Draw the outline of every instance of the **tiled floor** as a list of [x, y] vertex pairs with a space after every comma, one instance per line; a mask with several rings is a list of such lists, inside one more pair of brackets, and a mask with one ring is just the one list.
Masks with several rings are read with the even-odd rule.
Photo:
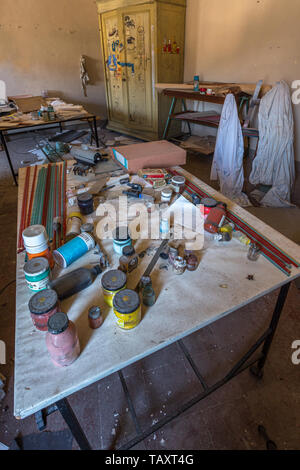
[[[267, 363], [263, 380], [257, 381], [247, 370], [222, 388], [137, 445], [135, 449], [265, 449], [265, 444], [257, 431], [258, 424], [263, 423], [271, 437], [281, 449], [300, 449], [300, 423], [298, 418], [300, 409], [299, 368], [291, 363], [291, 343], [300, 338], [299, 313], [300, 291], [292, 285], [280, 324]], [[33, 416], [18, 422], [13, 416], [13, 381], [15, 290], [14, 282], [2, 291], [7, 284], [15, 279], [16, 215], [17, 191], [10, 178], [4, 154], [0, 152], [0, 221], [1, 225], [0, 318], [0, 339], [6, 341], [8, 364], [0, 367], [0, 371], [7, 377], [6, 397], [0, 404], [0, 441], [9, 446], [15, 437], [37, 432]], [[174, 411], [201, 390], [200, 384], [178, 344], [174, 344], [125, 369], [123, 373], [137, 413], [140, 425], [143, 430]], [[209, 384], [221, 378], [260, 335], [268, 325], [278, 292], [275, 292], [185, 339], [184, 344]], [[113, 375], [71, 396], [69, 400], [93, 447], [99, 449], [118, 447], [136, 435], [118, 375]], [[300, 243], [300, 209], [284, 210], [251, 208], [252, 212]], [[26, 151], [35, 145], [36, 136], [22, 134], [15, 137], [10, 145], [15, 169], [20, 166], [21, 160], [28, 159]], [[209, 183], [210, 157], [189, 156], [187, 169]], [[64, 430], [67, 426], [57, 412], [48, 417], [48, 431]], [[296, 203], [300, 200], [300, 186], [298, 181], [295, 194]]]

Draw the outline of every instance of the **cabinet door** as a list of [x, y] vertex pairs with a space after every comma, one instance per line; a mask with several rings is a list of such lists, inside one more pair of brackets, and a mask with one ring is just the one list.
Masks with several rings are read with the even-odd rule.
[[152, 58], [154, 55], [154, 28], [153, 23], [154, 11], [152, 5], [142, 5], [144, 6], [128, 7], [120, 10], [124, 45], [124, 56], [125, 60], [120, 64], [127, 84], [126, 90], [127, 94], [128, 126], [133, 129], [153, 130], [155, 125], [154, 120], [154, 114], [153, 110], [155, 105], [154, 81]]
[[124, 45], [123, 42], [122, 25], [120, 21], [120, 13], [116, 10], [114, 11], [105, 13], [101, 15], [102, 33], [103, 49], [105, 69], [108, 112], [109, 120], [127, 124], [128, 120], [127, 89], [126, 77], [122, 76], [123, 70], [120, 64], [123, 60]]

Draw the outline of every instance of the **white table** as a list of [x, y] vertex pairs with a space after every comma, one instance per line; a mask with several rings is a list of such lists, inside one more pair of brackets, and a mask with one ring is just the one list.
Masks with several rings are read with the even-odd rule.
[[[111, 374], [118, 371], [133, 413], [139, 436], [127, 445], [131, 447], [174, 418], [170, 415], [145, 432], [140, 431], [121, 370], [125, 367], [210, 324], [276, 289], [281, 288], [276, 308], [269, 328], [225, 378], [212, 387], [208, 387], [198, 371], [194, 369], [204, 388], [203, 392], [191, 402], [182, 406], [182, 412], [214, 391], [247, 367], [256, 363], [256, 368], [251, 371], [260, 377], [275, 332], [291, 281], [300, 276], [300, 269], [293, 268], [289, 278], [263, 257], [254, 263], [247, 260], [247, 248], [236, 240], [229, 244], [208, 244], [202, 252], [200, 265], [196, 272], [187, 272], [182, 276], [176, 276], [170, 271], [160, 270], [158, 262], [152, 274], [153, 283], [157, 298], [155, 306], [143, 311], [143, 319], [138, 327], [130, 331], [124, 331], [116, 326], [112, 310], [105, 308], [105, 322], [99, 330], [90, 330], [87, 321], [87, 309], [93, 305], [105, 306], [101, 290], [101, 274], [87, 290], [63, 302], [62, 309], [77, 326], [82, 352], [78, 359], [69, 367], [62, 369], [55, 367], [50, 360], [45, 343], [45, 334], [36, 330], [33, 326], [27, 305], [31, 295], [26, 285], [23, 272], [24, 254], [17, 255], [15, 383], [14, 415], [20, 420], [34, 414], [43, 426], [42, 409], [49, 413], [59, 409], [82, 449], [87, 449], [89, 445], [66, 399], [70, 395]], [[177, 169], [218, 200], [227, 202], [230, 209], [300, 263], [300, 247], [196, 178], [181, 169]], [[152, 258], [146, 255], [140, 262], [138, 269], [128, 276], [128, 286], [133, 289]], [[93, 250], [67, 269], [72, 270], [80, 266], [97, 262]], [[112, 262], [111, 268], [118, 267], [118, 256], [113, 254], [111, 241], [107, 240], [102, 243]], [[141, 251], [150, 243], [143, 241], [137, 241], [136, 252]], [[253, 353], [264, 343], [262, 354], [253, 360]], [[255, 275], [253, 282], [246, 279], [250, 272]], [[193, 361], [180, 343], [193, 368]], [[160, 242], [155, 240], [151, 245], [159, 247]]]

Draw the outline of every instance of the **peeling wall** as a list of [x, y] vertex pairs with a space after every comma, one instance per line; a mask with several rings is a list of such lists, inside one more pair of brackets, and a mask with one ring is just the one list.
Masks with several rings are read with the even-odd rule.
[[[97, 10], [95, 0], [0, 0], [0, 78], [6, 82], [8, 95], [27, 94], [39, 95], [43, 89], [49, 90], [50, 96], [59, 95], [68, 102], [83, 104], [90, 112], [94, 112], [103, 117], [106, 116], [105, 90], [99, 33]], [[87, 59], [87, 68], [92, 82], [87, 88], [88, 97], [84, 97], [81, 87], [80, 74], [80, 55], [85, 55]]]
[[[224, 2], [220, 0], [187, 0], [186, 46], [185, 59], [185, 80], [192, 80], [195, 74], [199, 74], [202, 80], [246, 82], [256, 82], [261, 78], [267, 83], [273, 84], [282, 78], [289, 84], [300, 78], [300, 50], [299, 46], [300, 34], [299, 22], [300, 4], [299, 0], [228, 0]], [[300, 104], [294, 107], [296, 135], [296, 159], [300, 162]]]

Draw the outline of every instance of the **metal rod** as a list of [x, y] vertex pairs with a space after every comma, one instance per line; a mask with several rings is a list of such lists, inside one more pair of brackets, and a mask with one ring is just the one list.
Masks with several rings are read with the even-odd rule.
[[124, 393], [126, 397], [129, 409], [135, 426], [136, 431], [138, 435], [141, 435], [141, 430], [137, 417], [132, 400], [129, 393], [126, 382], [123, 375], [121, 369], [118, 373], [122, 386]]
[[14, 181], [17, 187], [18, 185], [17, 179], [13, 168], [13, 167], [8, 149], [3, 131], [0, 131], [0, 134], [3, 147], [8, 161], [11, 173], [13, 177]]
[[179, 340], [178, 343], [181, 349], [189, 363], [198, 379], [200, 382], [204, 390], [208, 389], [209, 388], [199, 370], [196, 365], [187, 349], [184, 344], [182, 340]]
[[63, 399], [55, 403], [58, 409], [69, 428], [71, 432], [78, 444], [81, 450], [92, 450], [92, 449], [73, 411], [67, 400], [68, 399]]

